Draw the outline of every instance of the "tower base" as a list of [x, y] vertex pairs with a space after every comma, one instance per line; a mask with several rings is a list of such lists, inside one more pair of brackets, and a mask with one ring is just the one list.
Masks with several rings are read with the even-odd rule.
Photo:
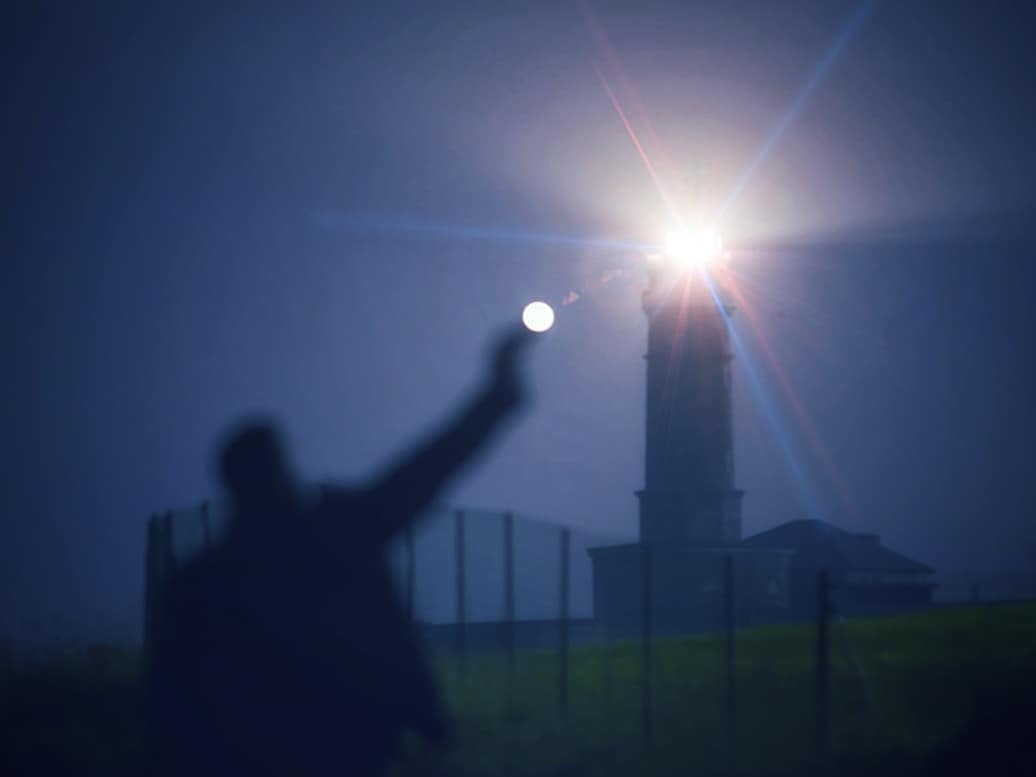
[[[651, 629], [653, 633], [682, 633], [719, 630], [726, 626], [728, 609], [727, 579], [733, 579], [733, 612], [736, 625], [741, 626], [775, 622], [786, 619], [789, 605], [789, 563], [792, 551], [766, 548], [747, 548], [734, 544], [705, 547], [688, 544], [630, 544], [589, 548], [593, 569], [594, 617], [609, 635], [618, 636], [640, 633], [644, 622], [644, 602], [648, 600]], [[733, 572], [728, 577], [727, 564]], [[645, 597], [645, 583], [650, 594]]]

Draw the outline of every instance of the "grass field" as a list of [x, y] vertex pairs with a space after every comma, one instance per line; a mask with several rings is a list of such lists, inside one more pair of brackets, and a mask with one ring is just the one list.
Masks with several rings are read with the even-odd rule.
[[[847, 621], [832, 628], [832, 752], [825, 765], [818, 762], [815, 744], [813, 628], [795, 625], [740, 631], [736, 655], [736, 715], [732, 738], [727, 714], [723, 640], [712, 636], [658, 639], [653, 654], [652, 742], [646, 746], [642, 738], [640, 648], [636, 642], [579, 648], [572, 651], [568, 719], [559, 716], [556, 652], [519, 652], [513, 698], [509, 699], [504, 658], [492, 655], [471, 657], [462, 666], [447, 657], [441, 660], [444, 688], [458, 721], [456, 746], [442, 754], [425, 752], [414, 742], [394, 772], [400, 777], [432, 772], [463, 775], [547, 775], [712, 774], [779, 775], [823, 771], [842, 774], [994, 773], [991, 762], [1033, 756], [1026, 729], [1036, 712], [1036, 603], [936, 610], [911, 615]], [[0, 721], [4, 758], [40, 767], [37, 773], [140, 774], [146, 748], [137, 706], [138, 656], [130, 648], [98, 647], [37, 661], [6, 657], [0, 670]]]

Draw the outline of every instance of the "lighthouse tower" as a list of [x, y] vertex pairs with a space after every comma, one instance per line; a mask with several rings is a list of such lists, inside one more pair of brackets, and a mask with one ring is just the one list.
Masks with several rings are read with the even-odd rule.
[[641, 543], [715, 545], [738, 542], [741, 538], [741, 491], [734, 487], [730, 338], [727, 319], [733, 309], [723, 307], [704, 271], [663, 265], [652, 268], [649, 287], [644, 293], [643, 306], [648, 322], [644, 488], [639, 493]]
[[772, 621], [787, 607], [787, 573], [790, 550], [748, 547], [741, 544], [741, 505], [743, 492], [735, 487], [732, 421], [730, 307], [726, 306], [704, 267], [660, 260], [649, 267], [649, 282], [642, 301], [648, 324], [646, 360], [646, 412], [644, 480], [639, 499], [639, 542], [589, 549], [594, 571], [594, 616], [610, 634], [629, 633], [649, 623], [654, 630], [675, 632], [714, 628], [730, 613], [728, 595], [734, 596], [738, 623]]

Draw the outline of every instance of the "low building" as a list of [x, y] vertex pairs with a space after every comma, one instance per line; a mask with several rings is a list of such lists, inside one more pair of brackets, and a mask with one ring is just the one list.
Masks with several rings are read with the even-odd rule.
[[811, 617], [817, 609], [817, 578], [823, 569], [830, 575], [833, 600], [839, 612], [846, 615], [877, 614], [920, 609], [931, 605], [934, 585], [933, 568], [885, 547], [877, 534], [848, 532], [821, 520], [804, 520], [791, 521], [748, 538], [741, 543], [746, 548], [787, 550], [792, 551], [788, 573], [788, 613], [791, 618]]

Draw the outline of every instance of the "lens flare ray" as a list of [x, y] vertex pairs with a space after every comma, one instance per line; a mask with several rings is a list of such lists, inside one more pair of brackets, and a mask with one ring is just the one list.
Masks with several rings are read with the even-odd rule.
[[594, 67], [602, 86], [612, 105], [619, 117], [635, 149], [639, 155], [659, 194], [669, 212], [671, 217], [678, 220], [678, 211], [674, 206], [657, 172], [620, 103], [602, 71], [595, 65]]
[[822, 56], [805, 82], [771, 130], [763, 144], [744, 171], [729, 194], [720, 207], [718, 220], [724, 219], [788, 129], [805, 107], [834, 64], [853, 39], [876, 5], [876, 0], [864, 0], [854, 10], [843, 25], [835, 39]]
[[[596, 18], [587, 0], [579, 0], [578, 5], [599, 57], [610, 66], [625, 94], [633, 104], [638, 118], [650, 137], [655, 151], [662, 157], [663, 161], [667, 160], [648, 114], [628, 79], [605, 29]], [[662, 179], [633, 126], [626, 111], [601, 67], [593, 63], [594, 71], [654, 184], [672, 220], [682, 226], [682, 218], [669, 193], [670, 189]], [[670, 176], [679, 183], [679, 176]]]
[[770, 371], [775, 377], [785, 399], [793, 411], [798, 423], [805, 435], [813, 454], [820, 463], [827, 479], [834, 488], [844, 508], [851, 514], [855, 514], [855, 508], [847, 486], [836, 468], [811, 416], [799, 397], [769, 342], [755, 308], [748, 301], [735, 282], [731, 282], [726, 285], [738, 307], [742, 312], [754, 336], [762, 351]]
[[791, 442], [791, 436], [779, 414], [778, 409], [763, 385], [751, 358], [737, 331], [732, 325], [729, 315], [710, 277], [706, 276], [705, 281], [709, 291], [728, 329], [731, 344], [747, 378], [750, 387], [771, 428], [772, 433], [784, 456], [785, 462], [794, 478], [799, 494], [800, 501], [810, 514], [819, 514], [820, 502], [814, 486], [807, 479], [800, 459]]

